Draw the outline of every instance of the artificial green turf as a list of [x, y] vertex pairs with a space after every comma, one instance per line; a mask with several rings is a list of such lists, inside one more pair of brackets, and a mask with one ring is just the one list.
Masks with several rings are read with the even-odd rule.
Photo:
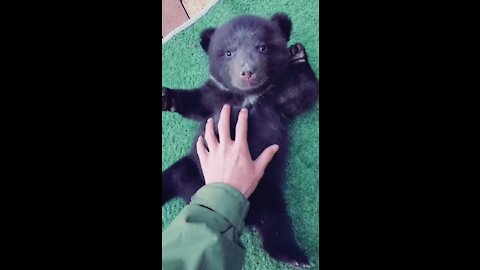
[[[256, 1], [224, 0], [217, 3], [206, 15], [162, 46], [162, 83], [165, 87], [189, 89], [200, 86], [208, 79], [208, 67], [207, 58], [199, 43], [199, 35], [204, 28], [218, 26], [236, 16], [247, 14], [269, 17], [278, 12], [285, 12], [292, 18], [293, 28], [290, 44], [300, 42], [305, 46], [311, 65], [317, 76], [319, 75], [319, 0], [272, 0]], [[318, 103], [312, 110], [298, 118], [290, 127], [291, 141], [291, 150], [287, 172], [287, 176], [285, 188], [289, 209], [297, 239], [306, 252], [313, 265], [312, 269], [319, 269], [319, 120], [319, 107]], [[166, 169], [179, 159], [189, 152], [193, 144], [196, 129], [199, 124], [183, 118], [177, 114], [164, 112], [162, 116], [162, 171]], [[295, 269], [272, 259], [263, 251], [257, 231], [247, 230], [241, 238], [247, 249], [245, 270]], [[183, 201], [176, 199], [165, 205], [162, 209], [162, 232], [185, 205]]]

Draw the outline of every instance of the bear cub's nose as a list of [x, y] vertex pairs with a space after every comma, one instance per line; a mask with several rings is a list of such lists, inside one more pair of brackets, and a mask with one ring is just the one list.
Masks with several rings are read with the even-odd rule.
[[254, 75], [255, 74], [250, 71], [242, 71], [241, 75], [244, 79], [249, 80], [254, 76]]

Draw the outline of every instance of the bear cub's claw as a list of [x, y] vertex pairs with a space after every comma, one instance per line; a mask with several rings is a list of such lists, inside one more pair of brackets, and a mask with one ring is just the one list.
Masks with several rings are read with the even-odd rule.
[[311, 264], [306, 255], [297, 247], [277, 247], [270, 249], [267, 251], [270, 255], [270, 256], [277, 260], [291, 265], [300, 268], [310, 268]]
[[295, 65], [300, 64], [307, 63], [308, 61], [307, 55], [305, 49], [303, 45], [299, 43], [297, 43], [289, 47], [289, 54], [290, 58], [289, 59], [291, 64]]

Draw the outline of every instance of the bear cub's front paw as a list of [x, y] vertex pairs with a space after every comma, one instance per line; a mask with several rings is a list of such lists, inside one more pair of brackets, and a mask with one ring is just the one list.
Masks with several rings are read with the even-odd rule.
[[171, 106], [169, 98], [169, 92], [170, 90], [168, 88], [162, 87], [162, 111], [169, 111]]
[[303, 45], [299, 43], [296, 43], [296, 44], [289, 47], [289, 60], [292, 65], [307, 63], [308, 61], [307, 55], [305, 49]]

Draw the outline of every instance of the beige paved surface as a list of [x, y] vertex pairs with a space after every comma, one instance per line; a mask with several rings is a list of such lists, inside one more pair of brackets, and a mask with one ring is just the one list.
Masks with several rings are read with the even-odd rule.
[[162, 37], [166, 36], [166, 35], [186, 21], [200, 12], [211, 0], [162, 0]]

